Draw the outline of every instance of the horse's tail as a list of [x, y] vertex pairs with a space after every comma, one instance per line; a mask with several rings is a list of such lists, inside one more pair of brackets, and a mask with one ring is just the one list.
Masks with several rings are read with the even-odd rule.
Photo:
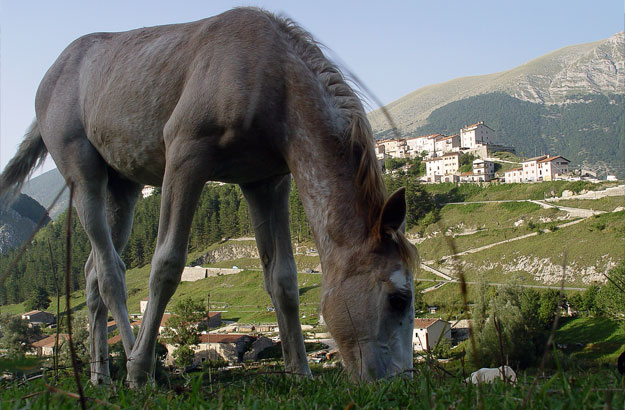
[[23, 184], [35, 169], [41, 165], [46, 157], [48, 152], [43, 140], [39, 129], [37, 120], [35, 119], [27, 131], [25, 137], [20, 146], [17, 153], [8, 164], [0, 176], [0, 197], [7, 197], [11, 198], [18, 194], [21, 190]]

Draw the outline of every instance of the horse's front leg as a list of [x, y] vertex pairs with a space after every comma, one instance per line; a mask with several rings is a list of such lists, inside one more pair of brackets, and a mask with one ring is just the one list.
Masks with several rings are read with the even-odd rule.
[[276, 311], [286, 371], [292, 373], [305, 376], [312, 376], [308, 366], [299, 315], [299, 292], [297, 280], [297, 271], [293, 255], [289, 227], [289, 214], [288, 203], [291, 175], [286, 175], [251, 184], [243, 185], [241, 187], [248, 204], [264, 273], [265, 288], [270, 295]]
[[149, 283], [149, 301], [131, 354], [127, 364], [128, 374], [127, 379], [130, 386], [136, 388], [146, 383], [153, 375], [156, 344], [160, 322], [170, 299], [173, 295], [179, 283], [186, 259], [189, 234], [194, 213], [204, 182], [198, 176], [200, 172], [187, 160], [195, 154], [180, 146], [174, 146], [169, 148], [172, 155], [168, 157], [162, 188], [162, 195], [157, 243], [153, 257]]

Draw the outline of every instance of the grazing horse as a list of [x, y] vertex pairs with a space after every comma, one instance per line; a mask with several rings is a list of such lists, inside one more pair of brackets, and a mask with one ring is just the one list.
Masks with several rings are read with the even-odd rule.
[[[264, 274], [264, 285], [276, 307], [286, 371], [310, 377], [299, 317], [299, 294], [288, 221], [288, 201], [291, 177], [295, 180], [318, 247], [323, 271], [321, 310], [353, 380], [370, 380], [400, 374], [412, 368], [413, 279], [411, 271], [416, 252], [402, 234], [406, 208], [403, 188], [386, 198], [371, 131], [361, 101], [334, 64], [327, 59], [310, 35], [291, 21], [258, 9], [240, 8], [196, 22], [139, 29], [120, 33], [94, 33], [75, 40], [61, 55], [45, 75], [36, 95], [36, 118], [15, 155], [0, 178], [0, 193], [17, 189], [49, 152], [68, 184], [73, 183], [76, 211], [93, 247], [85, 266], [92, 363], [91, 379], [94, 384], [109, 382], [106, 322], [109, 309], [117, 322], [127, 357], [128, 383], [139, 387], [151, 378], [159, 324], [167, 305], [179, 284], [187, 253], [189, 231], [198, 199], [207, 180], [239, 184], [247, 200]], [[129, 324], [126, 302], [125, 267], [119, 256], [129, 237], [135, 204], [143, 184], [162, 185], [159, 227], [149, 280], [149, 301], [136, 341]]]

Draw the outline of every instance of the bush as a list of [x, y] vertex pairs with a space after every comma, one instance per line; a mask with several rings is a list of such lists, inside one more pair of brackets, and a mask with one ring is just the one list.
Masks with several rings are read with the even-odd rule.
[[452, 346], [451, 341], [448, 339], [443, 337], [435, 346], [432, 350], [432, 354], [437, 358], [442, 359], [446, 359], [452, 357], [452, 351], [451, 353]]
[[193, 364], [195, 356], [195, 352], [190, 347], [186, 345], [182, 345], [176, 349], [173, 353], [174, 361], [175, 365], [179, 368], [184, 368]]

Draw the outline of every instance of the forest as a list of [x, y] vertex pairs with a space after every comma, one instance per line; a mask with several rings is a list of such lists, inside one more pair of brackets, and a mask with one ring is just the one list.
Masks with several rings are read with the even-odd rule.
[[[55, 277], [63, 277], [65, 265], [68, 211], [65, 212], [41, 230], [16, 263], [19, 249], [7, 252], [0, 257], [0, 271], [6, 275], [4, 282], [0, 282], [0, 305], [19, 303], [31, 298], [41, 298], [41, 294], [55, 295], [57, 283], [63, 295], [64, 284], [61, 278], [58, 283]], [[246, 202], [238, 185], [212, 183], [205, 186], [200, 198], [189, 237], [189, 252], [197, 251], [228, 238], [254, 236]], [[150, 263], [156, 243], [161, 196], [158, 188], [153, 195], [139, 200], [136, 206], [132, 231], [128, 243], [121, 256], [128, 269], [143, 266]], [[401, 174], [385, 177], [389, 193], [402, 186], [406, 187], [408, 214], [407, 226], [411, 227], [435, 208], [433, 197], [418, 183], [417, 178]], [[70, 274], [72, 291], [83, 288], [85, 283], [83, 267], [90, 251], [90, 244], [73, 211], [71, 227], [71, 259]], [[310, 241], [314, 238], [296, 187], [293, 183], [289, 197], [291, 234], [294, 242]]]
[[625, 95], [570, 95], [563, 105], [543, 105], [520, 100], [503, 93], [491, 93], [472, 97], [451, 103], [433, 111], [427, 119], [427, 125], [417, 129], [414, 135], [423, 135], [437, 133], [449, 135], [457, 134], [462, 127], [480, 120], [496, 131], [497, 139], [494, 143], [515, 146], [517, 153], [527, 157], [543, 154], [562, 155], [576, 165], [607, 164], [613, 172], [622, 177], [625, 172], [622, 161], [625, 156]]

